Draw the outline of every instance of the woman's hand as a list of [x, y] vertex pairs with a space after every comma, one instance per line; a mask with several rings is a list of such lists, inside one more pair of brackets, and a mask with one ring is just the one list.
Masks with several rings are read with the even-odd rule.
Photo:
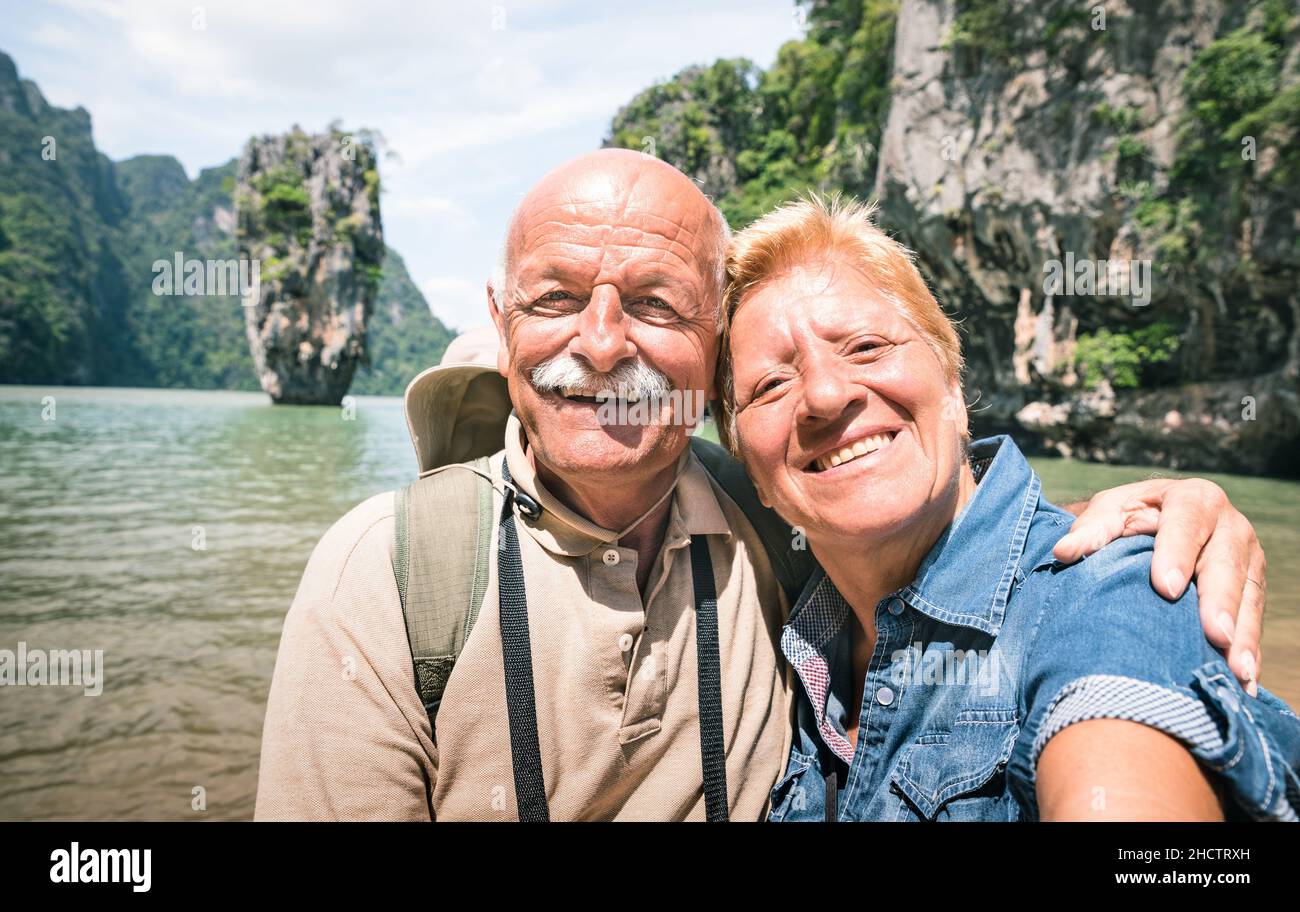
[[1221, 486], [1203, 479], [1152, 479], [1099, 492], [1079, 511], [1069, 533], [1056, 544], [1053, 555], [1062, 563], [1074, 563], [1120, 537], [1143, 534], [1156, 536], [1150, 576], [1155, 590], [1168, 599], [1180, 598], [1190, 580], [1195, 579], [1203, 628], [1209, 641], [1226, 653], [1229, 666], [1250, 695], [1257, 696], [1260, 660], [1260, 640], [1265, 600], [1265, 558], [1251, 523], [1231, 504]]

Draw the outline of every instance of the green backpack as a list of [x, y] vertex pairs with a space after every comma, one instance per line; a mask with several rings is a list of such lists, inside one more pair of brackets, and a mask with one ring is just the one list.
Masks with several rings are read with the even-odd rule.
[[[416, 687], [432, 725], [449, 677], [478, 616], [488, 584], [492, 530], [496, 521], [487, 457], [441, 467], [397, 491], [394, 570], [414, 665]], [[793, 548], [793, 530], [772, 510], [763, 506], [742, 467], [718, 445], [694, 436], [690, 447], [723, 491], [735, 502], [758, 532], [774, 573], [793, 606], [815, 565], [810, 552]]]

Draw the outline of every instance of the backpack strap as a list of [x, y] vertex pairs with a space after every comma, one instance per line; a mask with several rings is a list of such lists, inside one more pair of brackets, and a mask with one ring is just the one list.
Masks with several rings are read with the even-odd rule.
[[487, 456], [470, 462], [442, 467], [396, 492], [394, 571], [414, 666], [416, 688], [432, 725], [450, 675], [477, 618], [487, 588], [492, 527], [493, 486], [485, 477], [490, 469]]
[[[487, 589], [493, 521], [493, 488], [485, 477], [489, 471], [487, 456], [470, 462], [441, 467], [397, 492], [394, 567], [415, 673], [416, 688], [433, 724], [447, 681], [477, 618]], [[773, 511], [763, 505], [741, 465], [715, 443], [692, 436], [690, 446], [715, 481], [740, 508], [757, 531], [775, 575], [793, 606], [816, 565], [809, 550], [794, 549], [794, 531]]]
[[798, 549], [794, 548], [794, 530], [777, 513], [762, 504], [753, 485], [741, 465], [720, 446], [698, 436], [691, 436], [690, 447], [712, 477], [742, 511], [758, 533], [776, 578], [786, 593], [791, 607], [796, 603], [815, 566], [815, 561], [808, 548]]

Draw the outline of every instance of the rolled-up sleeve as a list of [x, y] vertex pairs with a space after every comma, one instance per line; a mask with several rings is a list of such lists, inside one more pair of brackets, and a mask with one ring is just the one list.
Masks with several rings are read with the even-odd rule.
[[1149, 582], [1152, 539], [1139, 536], [1117, 541], [1074, 566], [1047, 569], [1039, 621], [1025, 660], [1021, 698], [1022, 730], [1009, 771], [1021, 800], [1036, 808], [1034, 789], [1038, 761], [1049, 740], [1071, 724], [1096, 719], [1122, 719], [1150, 726], [1180, 741], [1231, 799], [1230, 814], [1266, 820], [1296, 820], [1300, 807], [1300, 719], [1280, 700], [1262, 689], [1258, 698], [1250, 697], [1237, 682], [1223, 658], [1204, 637], [1194, 587], [1172, 604], [1155, 592]]

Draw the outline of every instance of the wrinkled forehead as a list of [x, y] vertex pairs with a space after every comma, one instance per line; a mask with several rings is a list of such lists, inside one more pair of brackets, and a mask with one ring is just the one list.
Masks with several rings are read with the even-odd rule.
[[817, 257], [797, 261], [781, 268], [741, 295], [732, 322], [758, 318], [767, 324], [774, 320], [779, 323], [806, 326], [819, 336], [830, 338], [846, 328], [862, 329], [869, 324], [878, 327], [910, 328], [904, 309], [892, 294], [857, 265], [837, 257]]
[[598, 173], [538, 187], [523, 201], [512, 228], [511, 238], [517, 265], [552, 256], [579, 262], [643, 260], [706, 276], [715, 263], [718, 231], [705, 198], [655, 179], [630, 180]]

